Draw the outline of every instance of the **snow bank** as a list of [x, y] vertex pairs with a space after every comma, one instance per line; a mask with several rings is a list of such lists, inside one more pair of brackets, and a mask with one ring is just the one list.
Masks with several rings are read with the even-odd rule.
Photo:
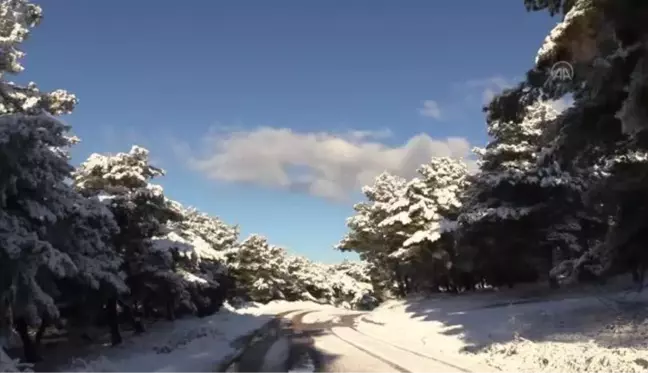
[[159, 322], [144, 334], [128, 339], [121, 346], [98, 348], [94, 356], [75, 360], [63, 371], [84, 371], [115, 372], [120, 371], [143, 372], [160, 372], [183, 371], [206, 372], [213, 371], [216, 365], [224, 358], [235, 351], [231, 343], [239, 338], [252, 332], [270, 321], [271, 317], [257, 312], [258, 306], [233, 311], [230, 307], [225, 307], [222, 311], [210, 317], [182, 319], [174, 322]]
[[[340, 317], [335, 314], [328, 312], [314, 312], [305, 315], [301, 321], [307, 324], [313, 324], [326, 322], [330, 322], [335, 323], [340, 321]], [[337, 314], [339, 314], [339, 310], [338, 312]]]
[[442, 296], [434, 298], [414, 298], [398, 301], [390, 301], [363, 317], [357, 327], [360, 332], [419, 353], [443, 357], [450, 362], [457, 361], [461, 366], [487, 364], [494, 368], [506, 371], [525, 371], [601, 372], [606, 371], [635, 372], [648, 370], [648, 294], [615, 293], [599, 296], [574, 296], [568, 299], [548, 300], [535, 299], [517, 300], [518, 304], [511, 304], [511, 299], [493, 294], [457, 296]]
[[291, 311], [324, 310], [324, 309], [333, 310], [340, 310], [332, 305], [318, 303], [310, 301], [301, 301], [291, 302], [283, 300], [278, 300], [270, 302], [255, 309], [249, 309], [245, 312], [251, 312], [255, 314], [268, 315]]
[[648, 362], [646, 350], [641, 350], [630, 348], [615, 348], [611, 349], [598, 346], [595, 342], [565, 343], [550, 342], [538, 343], [522, 339], [512, 343], [495, 345], [489, 348], [485, 355], [488, 364], [504, 371], [529, 372], [586, 372], [596, 373], [619, 372], [648, 372]]

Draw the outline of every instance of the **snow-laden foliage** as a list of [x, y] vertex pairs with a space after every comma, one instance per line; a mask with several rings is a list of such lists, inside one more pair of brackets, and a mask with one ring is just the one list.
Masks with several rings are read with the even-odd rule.
[[[590, 181], [583, 170], [571, 167], [571, 173], [555, 157], [556, 143], [546, 134], [558, 117], [558, 113], [550, 102], [537, 102], [525, 109], [525, 116], [521, 122], [494, 120], [488, 121], [488, 130], [491, 140], [485, 149], [478, 149], [480, 171], [474, 176], [471, 186], [464, 197], [466, 202], [459, 218], [460, 228], [457, 232], [463, 261], [472, 270], [478, 272], [493, 284], [510, 283], [535, 280], [540, 277], [548, 277], [554, 265], [562, 259], [568, 259], [583, 252], [589, 243], [583, 239], [583, 233], [592, 222], [583, 205], [582, 195], [587, 191]], [[513, 271], [507, 269], [511, 263], [515, 263]], [[508, 263], [502, 262], [501, 258], [507, 258]]]
[[372, 285], [368, 282], [361, 265], [349, 262], [336, 266], [326, 265], [314, 262], [304, 257], [292, 255], [282, 248], [270, 244], [264, 236], [252, 235], [227, 252], [227, 266], [237, 283], [237, 296], [260, 302], [267, 302], [273, 300], [306, 300], [337, 305], [348, 308], [373, 308], [379, 301], [374, 295]]
[[352, 250], [358, 252], [362, 258], [370, 261], [374, 258], [378, 258], [389, 254], [389, 239], [380, 225], [380, 223], [389, 217], [388, 207], [403, 195], [406, 188], [406, 180], [385, 172], [376, 178], [373, 186], [365, 186], [362, 190], [368, 200], [354, 205], [355, 215], [347, 219], [347, 225], [350, 231], [337, 246], [342, 250]]
[[[562, 182], [551, 170], [537, 167], [541, 145], [542, 127], [556, 117], [556, 112], [549, 104], [541, 103], [529, 109], [527, 117], [520, 123], [495, 121], [488, 123], [488, 132], [492, 140], [484, 149], [476, 148], [475, 152], [480, 158], [478, 162], [480, 172], [474, 176], [471, 187], [467, 194], [467, 205], [459, 218], [461, 224], [474, 224], [484, 220], [518, 219], [531, 213], [538, 204], [542, 203], [542, 199], [533, 199], [534, 195], [528, 195], [530, 188], [540, 187], [551, 187]], [[521, 198], [528, 197], [528, 202]]]
[[152, 238], [155, 250], [164, 251], [176, 251], [179, 256], [184, 258], [195, 267], [199, 267], [203, 263], [210, 263], [213, 267], [217, 262], [220, 267], [219, 272], [225, 272], [225, 268], [222, 264], [226, 261], [228, 251], [237, 243], [239, 231], [237, 226], [228, 225], [220, 219], [201, 212], [193, 208], [186, 208], [176, 202], [172, 202], [173, 209], [181, 218], [168, 222], [164, 234]]
[[[197, 291], [206, 288], [217, 289], [223, 276], [231, 276], [236, 284], [235, 294], [261, 302], [277, 299], [322, 299], [326, 302], [335, 303], [340, 299], [348, 300], [350, 306], [354, 306], [359, 297], [371, 292], [370, 286], [359, 282], [348, 276], [343, 276], [333, 285], [322, 287], [326, 282], [312, 278], [324, 278], [328, 269], [306, 260], [295, 259], [283, 249], [268, 243], [267, 239], [256, 234], [238, 243], [238, 227], [228, 225], [219, 219], [182, 205], [165, 197], [161, 187], [149, 183], [150, 179], [165, 174], [162, 170], [149, 164], [147, 149], [134, 147], [130, 152], [113, 155], [92, 155], [75, 173], [75, 184], [84, 194], [100, 198], [113, 212], [120, 226], [120, 232], [116, 237], [116, 246], [125, 263], [130, 286], [136, 298], [149, 298], [168, 299], [194, 309], [196, 305]], [[316, 288], [309, 287], [312, 282]]]
[[[374, 185], [363, 188], [367, 201], [354, 205], [356, 214], [347, 220], [349, 231], [337, 247], [342, 250], [352, 250], [358, 252], [363, 260], [368, 261], [375, 270], [368, 270], [375, 284], [388, 290], [395, 284], [399, 287], [398, 291], [402, 293], [415, 281], [413, 272], [420, 273], [421, 268], [440, 261], [440, 270], [431, 272], [446, 272], [452, 257], [451, 240], [448, 233], [454, 231], [456, 215], [461, 204], [460, 197], [467, 185], [468, 168], [462, 161], [449, 158], [433, 158], [429, 163], [421, 166], [418, 171], [420, 176], [409, 181], [384, 173], [376, 178]], [[427, 278], [433, 278], [436, 274], [428, 274]]]
[[461, 205], [460, 197], [467, 185], [467, 166], [461, 161], [445, 158], [433, 158], [429, 163], [422, 166], [418, 170], [420, 177], [415, 178], [408, 183], [400, 196], [387, 207], [387, 212], [391, 215], [378, 224], [382, 227], [396, 229], [398, 235], [403, 235], [404, 240], [401, 247], [389, 255], [394, 258], [410, 258], [420, 254], [421, 250], [428, 248], [439, 240], [443, 234], [453, 230], [455, 226], [454, 219], [458, 209]]
[[48, 93], [42, 92], [31, 82], [26, 88], [6, 81], [7, 73], [14, 74], [23, 70], [20, 60], [23, 54], [18, 48], [41, 17], [40, 8], [25, 1], [0, 1], [0, 42], [3, 52], [0, 58], [0, 178], [0, 290], [0, 313], [4, 318], [8, 311], [17, 319], [35, 322], [44, 317], [57, 317], [55, 284], [57, 279], [68, 278], [95, 289], [102, 285], [122, 291], [125, 287], [118, 273], [119, 261], [103, 238], [116, 228], [111, 215], [99, 205], [84, 199], [67, 182], [73, 169], [69, 163], [68, 148], [77, 140], [69, 135], [70, 127], [55, 116], [71, 112], [76, 102], [75, 96], [61, 90]]
[[279, 247], [269, 244], [266, 238], [258, 235], [252, 235], [238, 245], [227, 253], [228, 259], [228, 264], [235, 276], [239, 289], [242, 290], [254, 300], [262, 302], [267, 302], [277, 299], [286, 299], [282, 290], [286, 287], [285, 271], [283, 270], [286, 254], [285, 250]]
[[370, 282], [359, 281], [347, 272], [341, 271], [334, 267], [330, 267], [325, 270], [326, 288], [329, 294], [328, 302], [340, 307], [366, 310], [371, 309], [378, 305], [380, 299]]
[[[569, 218], [558, 224], [572, 232], [561, 234], [564, 239], [571, 238], [574, 256], [559, 263], [554, 272], [573, 268], [572, 274], [582, 275], [582, 264], [596, 269], [597, 275], [632, 269], [638, 281], [642, 268], [648, 264], [641, 245], [648, 210], [643, 209], [647, 179], [641, 154], [648, 148], [645, 134], [648, 121], [648, 111], [645, 104], [648, 90], [648, 77], [646, 68], [648, 61], [648, 29], [647, 25], [648, 3], [629, 0], [612, 1], [564, 0], [550, 1], [524, 0], [530, 11], [547, 9], [552, 13], [564, 13], [563, 19], [548, 35], [526, 80], [493, 100], [487, 109], [490, 120], [521, 122], [529, 107], [541, 99], [557, 99], [569, 93], [574, 99], [574, 104], [555, 120], [550, 131], [544, 133], [551, 143], [551, 160], [560, 165], [561, 169], [584, 180], [579, 186], [586, 199], [583, 208], [575, 208], [571, 197], [553, 198], [557, 201], [563, 200], [562, 209]], [[558, 81], [551, 76], [551, 68], [560, 61], [569, 62], [574, 67], [574, 77], [568, 81]], [[609, 228], [605, 237], [600, 237], [605, 228]]]
[[[115, 248], [124, 261], [124, 269], [134, 299], [151, 299], [153, 303], [162, 301], [167, 307], [176, 308], [182, 306], [194, 311], [196, 305], [191, 302], [191, 287], [196, 281], [197, 276], [177, 268], [181, 262], [179, 252], [188, 247], [195, 252], [208, 245], [201, 245], [196, 234], [189, 233], [187, 238], [178, 237], [177, 241], [160, 240], [161, 236], [170, 234], [168, 223], [175, 221], [182, 221], [183, 215], [177, 204], [166, 198], [161, 187], [149, 182], [152, 178], [164, 175], [164, 171], [150, 164], [148, 150], [135, 146], [127, 153], [120, 153], [113, 155], [94, 154], [75, 171], [74, 180], [76, 186], [84, 195], [98, 198], [111, 210], [119, 226], [119, 233], [113, 237]], [[208, 283], [212, 281], [214, 286], [218, 286], [214, 279], [202, 279]], [[190, 243], [182, 242], [193, 238]]]
[[66, 213], [72, 209], [69, 188], [63, 182], [70, 174], [71, 170], [64, 152], [59, 149], [69, 146], [68, 140], [62, 135], [68, 128], [49, 114], [44, 113], [39, 115], [13, 114], [0, 116], [0, 157], [2, 161], [2, 174], [0, 178], [0, 240], [2, 258], [0, 271], [2, 277], [1, 290], [4, 297], [11, 296], [10, 291], [21, 297], [14, 299], [15, 312], [24, 313], [32, 319], [38, 319], [40, 313], [45, 312], [55, 315], [56, 309], [50, 296], [45, 293], [36, 279], [36, 275], [42, 268], [46, 268], [54, 275], [61, 277], [73, 275], [77, 269], [70, 257], [47, 240], [49, 230], [58, 222], [66, 218]]
[[370, 283], [371, 281], [370, 271], [370, 267], [368, 263], [363, 261], [355, 261], [345, 260], [340, 263], [336, 264], [330, 266], [331, 270], [345, 274], [349, 276], [357, 281], [361, 282]]
[[195, 253], [201, 258], [220, 259], [223, 251], [231, 247], [237, 242], [239, 235], [239, 230], [237, 226], [232, 226], [227, 224], [218, 218], [200, 212], [193, 208], [186, 209], [182, 212], [183, 218], [178, 226], [184, 230], [193, 232], [208, 243], [212, 251], [205, 250]]
[[340, 251], [354, 251], [358, 253], [361, 259], [371, 264], [372, 268], [371, 272], [372, 282], [379, 288], [384, 288], [387, 292], [391, 291], [396, 282], [395, 278], [398, 262], [389, 255], [402, 245], [402, 237], [395, 237], [385, 230], [384, 227], [380, 227], [380, 223], [390, 216], [387, 212], [387, 207], [404, 193], [408, 181], [404, 179], [385, 172], [377, 176], [372, 186], [366, 186], [361, 189], [368, 200], [355, 204], [353, 207], [355, 214], [347, 219], [346, 223], [349, 231], [336, 247]]
[[[463, 182], [451, 182], [457, 202], [447, 202], [452, 209], [444, 211], [442, 202], [430, 198], [430, 192], [416, 186], [420, 181], [408, 181], [386, 174], [380, 176], [372, 187], [363, 188], [367, 201], [355, 205], [355, 215], [347, 220], [349, 231], [337, 248], [356, 251], [368, 264], [374, 285], [390, 290], [396, 282], [402, 293], [420, 290], [421, 283], [432, 282], [432, 288], [470, 287], [482, 282], [497, 285], [548, 278], [554, 286], [557, 279], [593, 280], [606, 274], [632, 270], [638, 282], [648, 264], [648, 257], [641, 248], [646, 236], [648, 175], [646, 171], [648, 142], [646, 99], [648, 92], [648, 3], [629, 0], [614, 1], [568, 0], [524, 0], [527, 9], [535, 11], [546, 9], [552, 14], [564, 14], [563, 19], [547, 36], [525, 81], [495, 97], [486, 109], [489, 141], [485, 149], [477, 149], [479, 171]], [[559, 79], [552, 70], [558, 64], [570, 63], [574, 74], [570, 80]], [[567, 98], [574, 102], [559, 114], [554, 108], [555, 102]], [[444, 231], [454, 230], [454, 240], [444, 240]], [[435, 276], [446, 271], [447, 277]], [[459, 207], [460, 215], [452, 217]]]

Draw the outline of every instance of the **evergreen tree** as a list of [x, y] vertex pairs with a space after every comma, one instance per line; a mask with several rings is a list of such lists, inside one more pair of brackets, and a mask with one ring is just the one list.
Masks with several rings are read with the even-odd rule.
[[[374, 285], [388, 292], [394, 290], [401, 273], [401, 268], [398, 259], [389, 256], [401, 247], [404, 240], [402, 236], [395, 236], [393, 230], [379, 224], [392, 215], [387, 208], [405, 194], [407, 180], [385, 172], [377, 176], [372, 186], [365, 186], [362, 190], [368, 200], [354, 205], [355, 215], [347, 219], [348, 232], [336, 247], [340, 251], [354, 251], [358, 253], [361, 259], [370, 263], [374, 270], [370, 271]], [[400, 283], [401, 292], [404, 292], [404, 284]]]
[[458, 220], [461, 228], [458, 232], [458, 238], [465, 265], [467, 260], [473, 266], [469, 270], [478, 272], [492, 284], [500, 285], [504, 282], [511, 285], [518, 280], [524, 280], [520, 276], [528, 274], [527, 280], [535, 280], [539, 274], [536, 261], [542, 257], [538, 251], [542, 250], [542, 231], [539, 226], [542, 222], [547, 193], [544, 189], [553, 185], [549, 179], [552, 173], [550, 169], [538, 167], [538, 157], [541, 145], [543, 126], [555, 119], [557, 114], [550, 104], [538, 103], [527, 111], [527, 116], [521, 123], [494, 121], [488, 122], [488, 133], [492, 141], [483, 149], [476, 149], [479, 159], [479, 172], [472, 177], [472, 185], [466, 193], [463, 210]]
[[286, 257], [285, 249], [269, 244], [266, 238], [259, 235], [251, 235], [233, 249], [227, 254], [228, 264], [237, 281], [239, 288], [255, 301], [266, 302], [277, 299], [285, 299], [284, 290], [287, 283], [284, 268]]
[[456, 224], [455, 220], [461, 205], [460, 197], [468, 185], [468, 169], [463, 161], [444, 157], [432, 159], [418, 169], [419, 176], [408, 182], [402, 196], [391, 204], [388, 208], [390, 216], [381, 222], [380, 226], [389, 227], [402, 239], [402, 245], [389, 256], [407, 264], [404, 269], [405, 292], [417, 291], [425, 288], [429, 290], [435, 289], [440, 285], [447, 289], [454, 286], [454, 274], [453, 264], [455, 257], [452, 234]]
[[388, 274], [374, 279], [376, 285], [389, 289], [395, 282], [401, 295], [414, 290], [425, 282], [427, 286], [434, 287], [444, 278], [447, 287], [450, 266], [453, 259], [452, 236], [448, 233], [454, 229], [454, 222], [460, 203], [459, 197], [466, 186], [467, 168], [464, 162], [447, 158], [434, 158], [427, 164], [422, 166], [418, 171], [421, 176], [408, 182], [402, 179], [385, 173], [378, 176], [373, 187], [363, 188], [368, 201], [355, 205], [356, 215], [348, 219], [347, 224], [351, 230], [338, 246], [342, 249], [350, 249], [359, 252], [362, 259], [369, 261], [377, 270], [370, 272], [376, 275], [381, 271]]
[[[647, 262], [646, 257], [639, 248], [648, 211], [643, 208], [646, 181], [642, 157], [636, 158], [632, 154], [642, 153], [646, 147], [645, 125], [648, 113], [644, 104], [648, 85], [645, 71], [648, 59], [646, 15], [648, 11], [648, 3], [633, 0], [603, 1], [576, 0], [572, 1], [539, 1], [525, 0], [527, 7], [534, 11], [547, 9], [552, 13], [564, 13], [563, 21], [552, 30], [538, 54], [535, 65], [527, 74], [527, 79], [491, 102], [488, 108], [490, 120], [519, 122], [532, 102], [544, 99], [557, 99], [567, 94], [574, 96], [574, 104], [556, 121], [553, 131], [556, 147], [553, 160], [567, 170], [578, 168], [601, 172], [597, 185], [592, 185], [588, 193], [591, 209], [598, 210], [603, 224], [611, 223], [611, 228], [605, 240], [592, 246], [579, 257], [572, 269], [578, 269], [578, 265], [599, 261], [602, 274], [632, 269]], [[551, 79], [551, 69], [559, 61], [569, 62], [574, 67], [574, 78], [568, 81]], [[644, 271], [635, 268], [636, 275]], [[606, 168], [611, 162], [615, 167]], [[636, 159], [629, 162], [627, 156]]]
[[[2, 163], [0, 177], [0, 316], [11, 314], [21, 335], [28, 361], [37, 359], [27, 327], [43, 319], [53, 319], [59, 317], [55, 300], [63, 289], [57, 289], [58, 280], [67, 278], [95, 291], [103, 287], [118, 291], [126, 288], [119, 274], [119, 260], [106, 240], [116, 229], [113, 218], [97, 201], [87, 200], [77, 193], [68, 182], [74, 168], [69, 163], [68, 148], [78, 140], [69, 135], [70, 127], [56, 117], [71, 112], [77, 102], [76, 97], [62, 90], [42, 93], [33, 82], [24, 87], [7, 81], [7, 75], [20, 73], [23, 69], [20, 60], [25, 54], [18, 48], [42, 17], [41, 8], [23, 0], [0, 1], [0, 44], [3, 52], [0, 57], [0, 158]], [[2, 334], [8, 333], [12, 324], [3, 322]]]
[[134, 145], [130, 152], [111, 155], [94, 154], [77, 169], [74, 175], [75, 185], [84, 195], [102, 200], [114, 214], [119, 228], [119, 233], [112, 238], [117, 253], [123, 258], [123, 269], [127, 276], [127, 281], [135, 300], [142, 302], [147, 308], [164, 306], [167, 317], [173, 319], [177, 308], [181, 305], [189, 309], [193, 309], [189, 295], [180, 275], [175, 271], [177, 257], [175, 252], [167, 250], [159, 250], [160, 247], [153, 244], [153, 239], [166, 233], [166, 223], [170, 220], [179, 220], [181, 216], [172, 202], [166, 198], [161, 187], [150, 183], [152, 178], [164, 175], [164, 171], [149, 164], [148, 150]]

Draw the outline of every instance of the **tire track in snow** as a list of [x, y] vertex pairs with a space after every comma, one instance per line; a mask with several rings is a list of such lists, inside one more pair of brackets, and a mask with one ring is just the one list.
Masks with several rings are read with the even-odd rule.
[[[346, 323], [351, 323], [352, 326], [347, 326], [356, 332], [364, 336], [395, 348], [438, 363], [466, 373], [471, 373], [472, 371], [466, 369], [431, 356], [407, 349], [397, 345], [391, 343], [384, 340], [365, 333], [358, 330], [355, 326], [355, 318], [357, 318], [357, 315], [349, 315], [349, 319]], [[345, 316], [342, 316], [343, 324], [345, 323], [344, 321]]]
[[[432, 356], [408, 349], [365, 333], [356, 328], [356, 319], [365, 315], [365, 313], [346, 315], [331, 315], [331, 317], [339, 317], [340, 322], [335, 322], [334, 319], [326, 322], [321, 322], [310, 324], [304, 324], [303, 319], [306, 315], [317, 311], [310, 310], [297, 314], [292, 317], [293, 322], [303, 328], [304, 327], [316, 329], [327, 329], [336, 337], [364, 352], [397, 369], [401, 369], [407, 373], [406, 369], [392, 362], [386, 360], [379, 355], [373, 353], [340, 336], [331, 329], [334, 327], [346, 327], [361, 335], [376, 341], [380, 343], [399, 350], [425, 359], [444, 366], [454, 370], [466, 373], [471, 373], [472, 371], [461, 367], [457, 365]], [[395, 364], [398, 368], [394, 367]]]
[[[405, 368], [370, 351], [340, 336], [332, 330], [332, 326], [341, 326], [352, 327], [353, 319], [351, 319], [351, 326], [347, 325], [342, 325], [335, 324], [331, 321], [308, 324], [303, 323], [303, 317], [310, 313], [317, 312], [319, 311], [304, 311], [292, 317], [293, 327], [303, 330], [311, 330], [324, 329], [329, 331], [334, 336], [340, 340], [353, 347], [391, 367], [401, 373], [413, 373]], [[347, 315], [353, 317], [357, 317], [361, 315]], [[343, 316], [339, 318], [344, 321]], [[344, 324], [344, 322], [340, 323]]]

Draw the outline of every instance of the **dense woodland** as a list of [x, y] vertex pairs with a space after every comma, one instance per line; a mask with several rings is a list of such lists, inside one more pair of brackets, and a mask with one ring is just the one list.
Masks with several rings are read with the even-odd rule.
[[[470, 169], [462, 159], [436, 158], [419, 168], [419, 176], [410, 180], [384, 173], [363, 190], [367, 200], [357, 204], [347, 223], [349, 230], [337, 249], [358, 252], [362, 261], [326, 266], [289, 253], [258, 235], [240, 239], [238, 227], [169, 199], [154, 181], [165, 173], [151, 163], [147, 149], [135, 146], [125, 153], [93, 154], [77, 168], [71, 164], [68, 151], [78, 140], [60, 116], [72, 112], [78, 99], [68, 91], [41, 92], [33, 82], [23, 87], [8, 80], [23, 71], [21, 44], [43, 17], [41, 8], [25, 0], [1, 0], [0, 5], [0, 273], [0, 358], [4, 359], [15, 333], [20, 336], [26, 361], [39, 361], [39, 344], [46, 334], [58, 329], [91, 341], [96, 329], [110, 334], [113, 345], [122, 342], [122, 329], [144, 334], [146, 321], [194, 315], [201, 317], [216, 313], [225, 301], [311, 300], [352, 308], [370, 308], [386, 297], [437, 291], [463, 292], [487, 286], [500, 287], [542, 281], [553, 287], [572, 281], [604, 281], [608, 275], [630, 272], [640, 287], [648, 258], [642, 245], [647, 223], [648, 143], [648, 57], [648, 2], [637, 0], [525, 0], [529, 11], [543, 11], [564, 19], [549, 33], [524, 81], [499, 95], [484, 109], [490, 142], [476, 151], [477, 170]], [[565, 60], [574, 66], [574, 77], [569, 81], [550, 79], [553, 64]], [[567, 99], [571, 104], [561, 110], [556, 103]]]

